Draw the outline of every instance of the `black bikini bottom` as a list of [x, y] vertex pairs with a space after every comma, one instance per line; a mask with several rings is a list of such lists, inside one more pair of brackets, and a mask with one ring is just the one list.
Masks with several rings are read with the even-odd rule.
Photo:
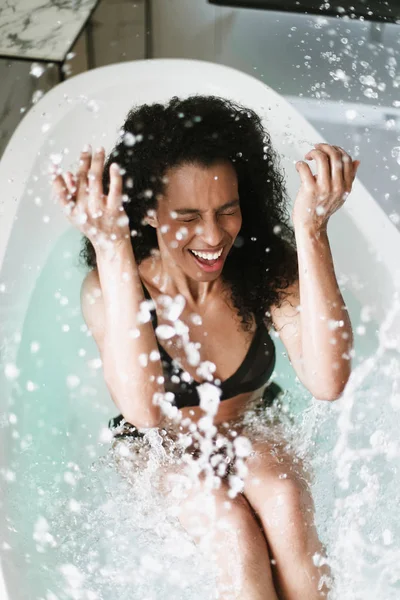
[[[268, 407], [272, 405], [275, 399], [282, 395], [284, 391], [279, 385], [272, 381], [265, 389], [263, 393], [264, 407]], [[139, 431], [135, 426], [128, 422], [125, 422], [123, 426], [123, 430], [120, 432], [112, 434], [114, 438], [142, 438], [145, 434]], [[109, 420], [108, 428], [113, 429], [119, 427], [124, 418], [122, 414], [121, 414]]]

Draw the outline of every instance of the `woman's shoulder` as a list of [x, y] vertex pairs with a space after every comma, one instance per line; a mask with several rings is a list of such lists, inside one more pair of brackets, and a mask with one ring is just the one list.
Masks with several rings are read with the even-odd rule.
[[86, 322], [91, 318], [95, 311], [103, 312], [103, 301], [100, 281], [97, 269], [93, 269], [87, 273], [82, 282], [80, 292], [80, 299], [82, 312]]
[[104, 307], [99, 278], [97, 270], [93, 270], [86, 274], [81, 286], [81, 295], [80, 293], [82, 315], [87, 326], [99, 348], [101, 356], [103, 351], [104, 327]]
[[95, 288], [100, 286], [100, 281], [98, 269], [95, 267], [87, 273], [86, 274], [82, 282], [81, 287], [81, 291], [85, 292], [89, 292]]

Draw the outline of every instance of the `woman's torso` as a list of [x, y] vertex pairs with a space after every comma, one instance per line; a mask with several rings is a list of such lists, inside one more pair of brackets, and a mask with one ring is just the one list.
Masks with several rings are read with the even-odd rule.
[[[224, 382], [236, 374], [247, 356], [257, 330], [257, 325], [253, 317], [250, 329], [246, 331], [230, 297], [229, 291], [225, 290], [222, 294], [215, 295], [209, 299], [204, 310], [197, 308], [196, 312], [201, 318], [201, 325], [193, 322], [193, 309], [186, 304], [179, 318], [188, 328], [189, 341], [200, 344], [199, 350], [201, 362], [208, 361], [215, 364], [214, 378]], [[250, 403], [261, 396], [268, 382], [264, 382], [258, 387], [249, 392], [239, 393], [220, 402], [217, 413], [214, 418], [214, 425], [238, 418], [244, 413]], [[178, 362], [180, 367], [185, 371], [196, 381], [200, 383], [202, 379], [196, 372], [197, 367], [189, 364], [185, 349], [179, 336], [176, 335], [170, 339], [158, 339], [158, 343], [165, 351], [170, 358]], [[161, 293], [149, 276], [149, 268], [145, 259], [138, 268], [145, 292], [155, 302], [157, 325], [171, 325], [171, 321], [163, 320], [162, 309], [157, 302]], [[183, 419], [189, 417], [192, 422], [196, 422], [206, 413], [198, 406], [184, 406], [180, 408]]]

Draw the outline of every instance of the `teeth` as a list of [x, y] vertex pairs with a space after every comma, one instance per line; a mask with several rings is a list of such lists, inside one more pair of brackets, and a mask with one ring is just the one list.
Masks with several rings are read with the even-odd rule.
[[219, 258], [221, 256], [223, 249], [222, 249], [217, 253], [212, 253], [206, 252], [208, 253], [200, 252], [192, 250], [193, 254], [207, 260], [215, 260]]

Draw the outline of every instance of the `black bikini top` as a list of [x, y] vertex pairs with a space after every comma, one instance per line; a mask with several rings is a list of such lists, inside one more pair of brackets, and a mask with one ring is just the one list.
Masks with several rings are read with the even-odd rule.
[[[257, 328], [244, 360], [234, 374], [224, 381], [220, 382], [218, 386], [221, 390], [220, 401], [225, 400], [242, 393], [250, 392], [258, 389], [268, 382], [275, 367], [276, 357], [275, 346], [264, 324], [260, 323]], [[199, 406], [200, 398], [196, 388], [206, 381], [197, 382], [172, 359], [157, 340], [163, 368], [165, 392], [173, 392], [175, 397], [172, 404], [180, 409], [187, 406]], [[155, 309], [151, 309], [151, 313], [153, 328], [157, 328], [157, 317]], [[145, 298], [151, 300], [149, 293], [142, 282]], [[212, 382], [214, 386], [218, 384], [218, 380]]]

